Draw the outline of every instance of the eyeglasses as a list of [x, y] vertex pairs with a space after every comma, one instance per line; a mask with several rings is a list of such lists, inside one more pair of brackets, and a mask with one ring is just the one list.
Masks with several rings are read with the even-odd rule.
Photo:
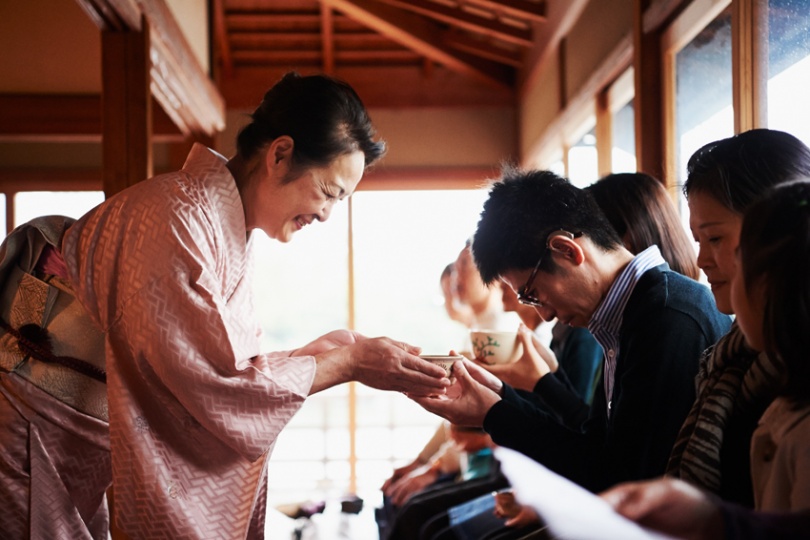
[[538, 307], [542, 307], [543, 303], [538, 299], [534, 293], [533, 284], [540, 267], [544, 259], [550, 248], [549, 245], [551, 239], [555, 236], [565, 236], [572, 240], [581, 236], [583, 232], [572, 233], [562, 229], [558, 229], [549, 234], [546, 241], [546, 245], [541, 255], [524, 286], [519, 289], [517, 293], [517, 299], [521, 304]]

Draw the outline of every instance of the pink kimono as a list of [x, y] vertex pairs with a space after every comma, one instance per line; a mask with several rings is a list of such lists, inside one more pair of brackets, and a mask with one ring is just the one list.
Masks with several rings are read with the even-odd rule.
[[62, 251], [77, 298], [106, 334], [110, 435], [116, 523], [125, 533], [138, 538], [202, 538], [223, 539], [262, 538], [266, 495], [266, 463], [277, 436], [306, 398], [314, 378], [315, 364], [313, 356], [293, 358], [284, 353], [261, 354], [260, 333], [252, 302], [250, 246], [240, 196], [223, 157], [196, 144], [181, 171], [152, 178], [117, 194], [79, 220], [65, 235]]

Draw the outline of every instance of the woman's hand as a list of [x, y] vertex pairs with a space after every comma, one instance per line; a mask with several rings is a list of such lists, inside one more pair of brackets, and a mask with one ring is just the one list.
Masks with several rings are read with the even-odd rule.
[[556, 357], [553, 352], [540, 342], [536, 335], [524, 325], [520, 324], [518, 334], [523, 346], [523, 353], [519, 359], [510, 364], [490, 365], [479, 363], [485, 369], [503, 381], [516, 388], [528, 391], [532, 391], [540, 378], [557, 370], [559, 366]]
[[455, 362], [453, 369], [453, 373], [456, 380], [454, 385], [459, 387], [453, 391], [448, 390], [448, 394], [453, 394], [453, 399], [443, 395], [436, 397], [416, 397], [412, 395], [410, 397], [428, 411], [448, 420], [452, 423], [460, 426], [481, 427], [484, 419], [491, 407], [501, 399], [497, 392], [477, 380], [471, 375], [466, 366], [477, 371], [477, 375], [486, 374], [486, 381], [493, 377], [467, 360]]
[[674, 537], [692, 540], [716, 540], [724, 538], [722, 515], [718, 507], [706, 493], [683, 481], [663, 478], [659, 480], [625, 483], [608, 490], [600, 495], [605, 500], [621, 515], [646, 527]]
[[430, 466], [412, 472], [401, 478], [390, 486], [385, 492], [395, 506], [402, 506], [413, 495], [420, 492], [427, 487], [436, 482], [439, 475], [439, 471], [437, 467]]
[[314, 356], [327, 351], [340, 347], [351, 345], [359, 341], [367, 338], [358, 332], [347, 330], [335, 330], [324, 335], [297, 350], [292, 353], [292, 356]]
[[363, 338], [350, 345], [333, 349], [316, 355], [317, 368], [310, 394], [323, 390], [341, 383], [354, 380], [376, 389], [405, 392], [416, 396], [443, 395], [450, 382], [442, 368], [418, 357], [420, 349], [416, 347], [384, 337], [378, 338]]

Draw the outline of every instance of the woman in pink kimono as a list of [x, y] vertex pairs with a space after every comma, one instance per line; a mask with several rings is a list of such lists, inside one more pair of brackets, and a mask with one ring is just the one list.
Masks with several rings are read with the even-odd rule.
[[105, 337], [115, 525], [132, 538], [263, 538], [266, 491], [266, 463], [278, 434], [310, 394], [353, 379], [373, 387], [423, 395], [441, 393], [449, 383], [442, 369], [418, 358], [418, 348], [386, 338], [369, 339], [349, 331], [335, 331], [295, 351], [267, 353], [260, 350], [260, 332], [252, 300], [251, 233], [255, 228], [282, 242], [290, 241], [297, 231], [317, 221], [326, 222], [334, 205], [353, 193], [366, 167], [382, 156], [385, 144], [373, 140], [374, 132], [362, 103], [350, 86], [324, 76], [302, 77], [292, 72], [270, 89], [237, 140], [237, 155], [229, 160], [202, 146], [194, 145], [182, 170], [149, 179], [115, 195], [80, 219], [64, 236], [62, 252], [76, 296]]

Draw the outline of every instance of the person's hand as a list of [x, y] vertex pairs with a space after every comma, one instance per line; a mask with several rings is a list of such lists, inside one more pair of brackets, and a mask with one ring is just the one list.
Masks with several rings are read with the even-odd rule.
[[335, 330], [324, 335], [295, 351], [292, 356], [305, 356], [310, 355], [314, 356], [327, 351], [340, 347], [351, 345], [359, 341], [367, 338], [358, 332], [347, 330]]
[[395, 482], [401, 478], [424, 465], [417, 458], [414, 461], [404, 466], [394, 469], [392, 476], [385, 480], [381, 488], [382, 491], [387, 494], [390, 486]]
[[494, 493], [495, 501], [495, 506], [494, 513], [497, 517], [506, 519], [504, 525], [508, 527], [523, 527], [540, 522], [539, 516], [530, 507], [522, 505], [516, 501], [514, 494], [510, 491], [504, 491]]
[[455, 392], [448, 391], [448, 395], [453, 395], [452, 399], [446, 395], [423, 397], [409, 396], [425, 409], [459, 426], [481, 427], [484, 419], [491, 407], [501, 399], [498, 393], [477, 381], [466, 368], [467, 365], [475, 368], [484, 373], [485, 371], [466, 360], [455, 362], [453, 369], [455, 383], [458, 387]]
[[361, 339], [350, 345], [329, 350], [315, 356], [317, 367], [314, 380], [310, 389], [310, 395], [344, 382], [357, 381], [377, 389], [405, 392], [417, 396], [426, 396], [444, 394], [446, 387], [451, 384], [443, 369], [417, 356], [420, 350], [416, 347], [384, 337]]
[[428, 467], [414, 471], [395, 482], [390, 487], [385, 493], [390, 498], [392, 503], [396, 506], [402, 506], [412, 496], [432, 484], [437, 480], [439, 473], [437, 468], [433, 467]]
[[523, 347], [523, 353], [519, 359], [512, 363], [490, 365], [478, 362], [481, 366], [504, 382], [516, 388], [525, 390], [532, 391], [540, 378], [554, 371], [559, 367], [555, 354], [538, 340], [537, 336], [522, 323], [519, 328], [518, 335]]
[[725, 537], [721, 512], [709, 495], [684, 481], [665, 478], [651, 481], [624, 483], [600, 494], [619, 514], [646, 527], [674, 537], [692, 540], [719, 540]]

